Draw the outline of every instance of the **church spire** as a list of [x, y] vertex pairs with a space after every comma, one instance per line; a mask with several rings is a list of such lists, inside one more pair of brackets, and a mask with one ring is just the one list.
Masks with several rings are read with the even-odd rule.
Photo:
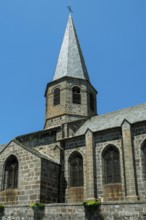
[[79, 43], [75, 28], [71, 14], [70, 13], [69, 17], [65, 33], [59, 56], [55, 71], [54, 77], [53, 80], [57, 80], [58, 79], [66, 76], [71, 77], [82, 79], [84, 79], [90, 81], [86, 66], [84, 60], [81, 49]]

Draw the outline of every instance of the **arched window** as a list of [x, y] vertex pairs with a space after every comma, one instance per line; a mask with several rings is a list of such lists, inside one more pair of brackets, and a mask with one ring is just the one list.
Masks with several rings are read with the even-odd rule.
[[12, 155], [6, 160], [4, 168], [4, 177], [3, 188], [4, 190], [7, 189], [17, 188], [18, 184], [18, 162], [17, 158], [13, 155]]
[[142, 166], [143, 178], [146, 179], [146, 140], [145, 140], [142, 145], [141, 151], [142, 149], [142, 156], [141, 154], [142, 158], [141, 157], [142, 160]]
[[93, 94], [90, 93], [90, 108], [93, 112], [94, 110], [94, 99]]
[[120, 170], [120, 163], [119, 152], [117, 148], [111, 145], [107, 149], [103, 154], [103, 170], [104, 184], [113, 183], [117, 183], [121, 181]]
[[76, 104], [81, 104], [81, 99], [80, 88], [78, 87], [73, 87], [72, 92], [72, 102]]
[[76, 152], [72, 153], [69, 159], [70, 175], [69, 174], [70, 178], [70, 187], [74, 187], [83, 186], [83, 159], [80, 153]]
[[57, 87], [54, 91], [54, 105], [59, 105], [60, 103], [60, 89], [58, 88]]

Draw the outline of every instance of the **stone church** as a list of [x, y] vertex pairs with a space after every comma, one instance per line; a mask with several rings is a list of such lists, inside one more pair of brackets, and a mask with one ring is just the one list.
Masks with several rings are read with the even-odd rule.
[[[113, 204], [128, 204], [137, 204], [137, 210], [140, 205], [146, 213], [146, 207], [145, 203], [146, 199], [146, 104], [143, 104], [99, 116], [97, 112], [96, 101], [97, 92], [90, 81], [90, 77], [87, 70], [71, 14], [70, 14], [68, 21], [63, 40], [54, 75], [53, 80], [47, 84], [45, 93], [46, 103], [46, 108], [44, 129], [36, 132], [23, 135], [15, 138], [5, 145], [0, 145], [0, 203], [6, 205], [28, 205], [34, 202], [39, 202], [47, 204], [51, 203], [80, 204], [84, 201], [99, 198], [106, 208]], [[132, 212], [137, 211], [134, 207]]]

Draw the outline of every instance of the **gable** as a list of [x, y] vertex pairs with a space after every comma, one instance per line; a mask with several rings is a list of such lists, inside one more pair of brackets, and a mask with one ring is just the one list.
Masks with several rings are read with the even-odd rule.
[[25, 156], [27, 154], [32, 155], [33, 158], [33, 156], [35, 157], [39, 157], [30, 151], [25, 147], [19, 144], [16, 141], [12, 140], [12, 141], [8, 143], [8, 144], [4, 146], [0, 153], [2, 159], [3, 155], [7, 156], [5, 155], [9, 156], [10, 155], [14, 155], [18, 156], [21, 155]]
[[4, 144], [2, 145], [0, 145], [0, 152], [4, 149], [6, 145]]

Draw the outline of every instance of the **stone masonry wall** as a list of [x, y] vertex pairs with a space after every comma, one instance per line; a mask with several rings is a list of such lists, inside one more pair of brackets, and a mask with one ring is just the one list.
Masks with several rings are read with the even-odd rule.
[[78, 201], [83, 202], [85, 198], [86, 188], [86, 184], [84, 184], [84, 188], [82, 187], [70, 187], [70, 180], [69, 159], [70, 155], [74, 152], [78, 152], [82, 155], [83, 159], [84, 175], [83, 173], [84, 183], [86, 183], [86, 174], [85, 176], [86, 170], [85, 153], [86, 153], [85, 148], [85, 139], [84, 137], [80, 137], [75, 139], [74, 138], [69, 140], [65, 142], [64, 162], [65, 170], [65, 174], [64, 172], [66, 183], [66, 202], [74, 202]]
[[49, 157], [49, 158], [57, 163], [60, 163], [61, 161], [61, 153], [62, 151], [60, 147], [60, 142], [55, 142], [55, 143], [48, 145], [44, 145], [37, 147], [34, 148], [40, 152], [40, 153], [45, 155]]
[[93, 213], [85, 211], [83, 206], [82, 205], [66, 204], [54, 204], [46, 205], [44, 210], [43, 211], [35, 212], [28, 206], [6, 206], [4, 212], [5, 213], [0, 213], [0, 220], [145, 220], [146, 218], [146, 204], [145, 202], [141, 203], [140, 202], [134, 203], [119, 203], [115, 202], [117, 203], [106, 203], [101, 205], [101, 209], [100, 210]]
[[61, 166], [52, 162], [48, 161], [44, 159], [42, 159], [41, 174], [41, 184], [40, 201], [43, 203], [57, 203], [61, 200], [60, 195], [60, 186], [61, 182], [60, 178], [61, 172]]
[[[106, 131], [100, 133], [96, 133], [94, 136], [95, 154], [96, 163], [95, 166], [96, 173], [97, 195], [104, 201], [121, 200], [125, 197], [124, 178], [123, 164], [122, 149], [122, 143], [121, 130], [119, 129], [113, 129], [115, 130]], [[103, 176], [103, 166], [102, 153], [109, 145], [113, 145], [117, 148], [118, 148], [120, 155], [120, 163], [121, 179], [121, 183], [111, 184], [104, 185]]]
[[[49, 85], [46, 92], [46, 122], [47, 122], [45, 127], [47, 128], [62, 124], [62, 123], [71, 122], [70, 117], [72, 117], [73, 115], [73, 120], [77, 120], [95, 115], [96, 115], [96, 106], [94, 111], [91, 110], [89, 104], [89, 93], [92, 93], [95, 99], [95, 104], [96, 102], [96, 93], [92, 86], [85, 80], [73, 78], [64, 78], [53, 82], [49, 84]], [[76, 104], [72, 103], [72, 89], [74, 86], [78, 86], [80, 88], [81, 92], [81, 104]], [[57, 88], [61, 89], [60, 90], [60, 104], [54, 106], [54, 89], [56, 89]]]
[[101, 208], [101, 212], [102, 220], [146, 220], [146, 201], [144, 202], [137, 202], [133, 203], [123, 202], [108, 203], [102, 204]]
[[21, 206], [5, 207], [4, 213], [1, 215], [0, 213], [0, 220], [96, 220], [100, 220], [98, 212], [92, 213], [85, 213], [84, 207], [82, 205], [78, 205], [70, 204], [71, 205], [63, 204], [53, 204], [47, 205], [49, 204], [45, 205], [45, 209], [43, 211], [35, 212], [28, 206]]
[[[96, 150], [96, 165], [95, 170], [96, 168], [97, 190], [97, 195], [104, 201], [112, 200], [111, 195], [112, 192], [117, 198], [117, 200], [123, 200], [126, 195], [126, 179], [124, 175], [125, 171], [124, 170], [125, 165], [124, 163], [125, 157], [123, 153], [123, 141], [124, 141], [122, 136], [121, 129], [116, 129], [102, 132], [94, 134], [94, 142]], [[132, 125], [131, 126], [131, 148], [133, 149], [132, 153], [133, 167], [135, 173], [134, 173], [136, 181], [136, 191], [139, 199], [141, 200], [145, 200], [146, 196], [146, 179], [144, 174], [143, 171], [145, 163], [143, 163], [142, 158], [143, 160], [142, 150], [141, 150], [144, 142], [146, 141], [146, 122], [141, 122], [143, 123], [139, 123]], [[121, 185], [117, 184], [110, 184], [104, 185], [103, 176], [103, 175], [102, 152], [105, 150], [108, 145], [113, 145], [119, 149], [120, 157], [121, 179]], [[126, 167], [126, 172], [131, 168], [127, 167]], [[109, 194], [109, 200], [107, 194]]]
[[[60, 115], [60, 116], [49, 119], [47, 119], [46, 123], [45, 128], [51, 128], [60, 125], [64, 124], [68, 122], [73, 122], [84, 119], [86, 118], [83, 116], [74, 115], [70, 115], [62, 114], [64, 115]], [[62, 139], [62, 136], [61, 137]]]
[[143, 144], [146, 139], [146, 122], [144, 122], [134, 126], [132, 128], [133, 141], [134, 151], [135, 162], [136, 172], [137, 178], [136, 176], [137, 181], [138, 195], [141, 200], [146, 199], [146, 181], [145, 177], [143, 173], [143, 169], [142, 156], [142, 151], [141, 149]]
[[40, 146], [48, 145], [54, 143], [56, 140], [56, 133], [55, 129], [54, 131], [50, 130], [52, 131], [44, 131], [41, 133], [42, 132], [37, 132], [33, 134], [25, 135], [27, 136], [18, 137], [19, 142], [20, 142], [24, 143], [22, 144], [30, 148], [32, 148]]
[[[41, 162], [40, 158], [37, 157], [17, 144], [13, 142], [11, 142], [4, 151], [1, 152], [0, 157], [0, 190], [1, 188], [0, 195], [0, 203], [3, 203], [4, 205], [9, 204], [29, 204], [32, 202], [39, 201], [40, 197], [40, 178], [41, 166]], [[2, 191], [3, 178], [3, 170], [4, 164], [7, 158], [12, 154], [16, 156], [18, 160], [19, 165], [18, 184], [18, 188], [16, 189], [10, 189]]]
[[[94, 166], [95, 174], [95, 178], [96, 182], [95, 184], [96, 188], [95, 192], [98, 193], [94, 196], [100, 197], [102, 201], [121, 201], [128, 198], [126, 188], [128, 185], [128, 181], [125, 176], [125, 172], [129, 173], [129, 177], [130, 179], [131, 172], [129, 167], [125, 167], [124, 161], [126, 156], [123, 151], [125, 149], [122, 141], [127, 141], [123, 139], [122, 132], [121, 128], [116, 128], [107, 131], [99, 132], [94, 134], [95, 160]], [[146, 140], [146, 122], [138, 123], [131, 126], [131, 144], [130, 144], [132, 151], [132, 159], [130, 159], [130, 163], [133, 159], [133, 165], [134, 173], [136, 181], [136, 192], [139, 200], [145, 200], [146, 196], [146, 180], [143, 171], [145, 163], [143, 163], [142, 158], [142, 151], [141, 149], [143, 144]], [[119, 183], [108, 184], [104, 184], [103, 175], [103, 164], [102, 153], [109, 145], [113, 145], [119, 150], [120, 160], [120, 166], [121, 182]], [[67, 188], [69, 187], [69, 168], [68, 159], [71, 154], [75, 151], [77, 151], [82, 154], [84, 163], [84, 195], [83, 199], [87, 198], [86, 197], [87, 189], [86, 190], [87, 185], [86, 184], [88, 180], [86, 180], [86, 152], [87, 148], [86, 148], [84, 140], [84, 136], [78, 138], [74, 138], [70, 139], [65, 142], [65, 176], [67, 183]], [[72, 191], [67, 189], [66, 191], [66, 202], [70, 196], [68, 193]], [[129, 149], [125, 150], [128, 150], [127, 156], [128, 158]], [[127, 160], [128, 163], [128, 159]]]

